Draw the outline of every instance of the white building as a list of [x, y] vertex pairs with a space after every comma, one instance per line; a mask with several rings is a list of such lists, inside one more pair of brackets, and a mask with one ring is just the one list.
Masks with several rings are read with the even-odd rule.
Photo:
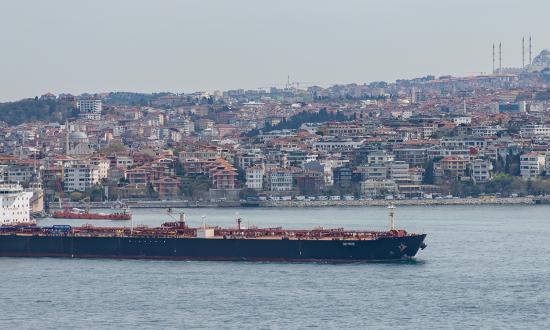
[[335, 139], [331, 140], [320, 141], [313, 143], [313, 146], [316, 150], [329, 152], [342, 151], [350, 151], [358, 148], [363, 144], [364, 140], [356, 141], [349, 139], [343, 139], [339, 140]]
[[368, 154], [367, 159], [368, 164], [384, 164], [388, 162], [390, 162], [394, 160], [394, 155], [390, 154], [385, 151], [381, 150], [382, 151], [375, 151]]
[[77, 103], [77, 107], [79, 110], [81, 114], [88, 113], [99, 113], [99, 115], [102, 111], [102, 101], [98, 99], [79, 99]]
[[98, 176], [99, 180], [105, 179], [108, 177], [108, 173], [110, 166], [110, 161], [107, 159], [98, 158], [94, 158], [90, 160], [90, 164], [97, 166], [98, 170]]
[[30, 214], [30, 200], [33, 194], [32, 192], [25, 192], [21, 186], [17, 184], [0, 184], [0, 225], [4, 225], [29, 222], [31, 221]]
[[84, 113], [80, 114], [80, 117], [89, 120], [101, 120], [101, 113]]
[[261, 190], [263, 189], [263, 182], [264, 170], [262, 167], [258, 166], [254, 166], [246, 169], [246, 187], [250, 189]]
[[491, 161], [485, 159], [479, 158], [472, 161], [472, 169], [471, 176], [474, 183], [484, 183], [490, 181], [492, 177], [492, 173], [493, 167]]
[[378, 164], [372, 163], [374, 164], [370, 164], [359, 166], [358, 166], [356, 170], [360, 173], [363, 180], [369, 179], [374, 180], [382, 180], [387, 178], [388, 176], [388, 169], [386, 165], [382, 163]]
[[293, 177], [292, 172], [285, 170], [281, 169], [279, 170], [273, 170], [268, 172], [266, 178], [267, 186], [270, 191], [289, 191], [293, 189]]
[[361, 183], [361, 191], [364, 196], [369, 197], [378, 197], [390, 194], [394, 194], [398, 192], [398, 188], [396, 183], [394, 181], [385, 179], [387, 180], [366, 180]]
[[472, 117], [466, 116], [462, 116], [460, 117], [456, 117], [452, 119], [455, 125], [467, 125], [471, 124], [472, 120]]
[[543, 125], [539, 124], [531, 124], [521, 127], [520, 131], [520, 135], [523, 137], [535, 137], [533, 136], [542, 137], [550, 137], [550, 126]]
[[405, 183], [410, 181], [409, 164], [405, 162], [401, 161], [395, 161], [388, 164], [388, 178], [398, 183]]
[[235, 162], [239, 168], [244, 169], [255, 166], [257, 164], [262, 162], [264, 158], [262, 154], [260, 149], [254, 149], [243, 153], [237, 154], [235, 158]]
[[134, 165], [133, 158], [129, 156], [121, 155], [117, 155], [116, 158], [116, 166], [119, 167], [123, 167], [125, 168], [130, 167]]
[[536, 152], [530, 152], [524, 154], [520, 156], [520, 170], [521, 176], [525, 179], [535, 179], [539, 177], [542, 173], [545, 168], [546, 164], [545, 156]]
[[499, 132], [507, 130], [498, 125], [494, 126], [488, 125], [478, 125], [480, 126], [476, 126], [472, 127], [472, 135], [479, 136], [496, 136]]
[[99, 166], [85, 163], [70, 165], [64, 169], [64, 176], [63, 181], [65, 190], [70, 191], [83, 191], [92, 187], [100, 182], [100, 177], [99, 175], [100, 171]]

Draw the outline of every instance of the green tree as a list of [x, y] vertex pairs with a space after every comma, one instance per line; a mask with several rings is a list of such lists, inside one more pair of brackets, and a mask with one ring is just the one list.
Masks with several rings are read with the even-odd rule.
[[37, 98], [32, 99], [26, 99], [14, 102], [0, 103], [0, 121], [3, 121], [11, 125], [18, 125], [25, 122], [38, 121], [52, 121], [61, 122], [75, 115], [74, 107], [72, 103], [68, 101], [58, 100], [41, 100]]
[[434, 174], [434, 159], [430, 159], [424, 166], [425, 170], [425, 174], [422, 181], [423, 184], [434, 184], [435, 179]]
[[81, 192], [75, 191], [70, 194], [70, 199], [73, 201], [80, 201], [82, 199], [83, 195]]

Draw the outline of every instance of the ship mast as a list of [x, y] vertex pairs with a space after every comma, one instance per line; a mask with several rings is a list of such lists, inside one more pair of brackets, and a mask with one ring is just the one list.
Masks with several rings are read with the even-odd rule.
[[235, 216], [236, 216], [237, 229], [240, 230], [241, 230], [241, 225], [242, 221], [241, 217], [240, 217], [238, 212], [237, 211]]
[[180, 219], [179, 221], [183, 228], [187, 227], [186, 226], [186, 216], [184, 212], [181, 212], [180, 215]]
[[134, 226], [133, 217], [131, 217], [130, 220], [130, 235], [133, 236], [133, 230]]
[[395, 206], [392, 204], [391, 203], [388, 207], [389, 211], [389, 219], [390, 231], [393, 230], [395, 230], [395, 223], [394, 214]]

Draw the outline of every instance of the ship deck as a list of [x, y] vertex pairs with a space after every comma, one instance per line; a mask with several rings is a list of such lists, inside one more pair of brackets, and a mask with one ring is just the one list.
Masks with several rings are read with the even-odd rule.
[[[180, 227], [174, 226], [150, 228], [141, 226], [136, 228], [120, 227], [96, 227], [87, 225], [82, 227], [60, 226], [45, 227], [27, 226], [6, 226], [0, 227], [0, 235], [35, 236], [101, 237], [140, 238], [186, 238], [209, 239], [244, 239], [267, 240], [315, 240], [319, 241], [340, 240], [373, 240], [390, 237], [403, 237], [412, 235], [403, 230], [379, 231], [351, 231], [340, 228], [332, 229], [320, 228], [309, 230], [301, 230], [277, 228], [251, 228], [247, 229], [212, 227], [200, 228]], [[201, 236], [197, 232], [206, 229], [210, 230], [210, 234]]]

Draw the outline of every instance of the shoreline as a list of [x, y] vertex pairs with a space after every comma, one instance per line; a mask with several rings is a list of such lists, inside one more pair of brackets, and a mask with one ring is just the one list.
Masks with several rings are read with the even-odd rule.
[[[253, 201], [255, 202], [243, 201], [201, 202], [176, 200], [164, 201], [128, 201], [127, 204], [130, 209], [157, 208], [238, 208], [242, 207], [271, 208], [279, 207], [290, 208], [331, 207], [354, 207], [377, 206], [386, 206], [392, 204], [398, 206], [432, 206], [455, 205], [530, 205], [550, 203], [550, 198], [529, 196], [531, 197], [505, 197], [483, 198], [463, 198], [441, 199], [419, 199], [369, 200], [350, 200], [298, 201], [294, 200], [288, 201]], [[95, 202], [90, 204], [90, 208], [95, 209], [101, 209], [110, 208], [117, 204], [116, 202]], [[69, 204], [68, 207], [84, 208], [84, 204], [74, 202]], [[56, 205], [51, 205], [52, 211], [61, 209]]]

